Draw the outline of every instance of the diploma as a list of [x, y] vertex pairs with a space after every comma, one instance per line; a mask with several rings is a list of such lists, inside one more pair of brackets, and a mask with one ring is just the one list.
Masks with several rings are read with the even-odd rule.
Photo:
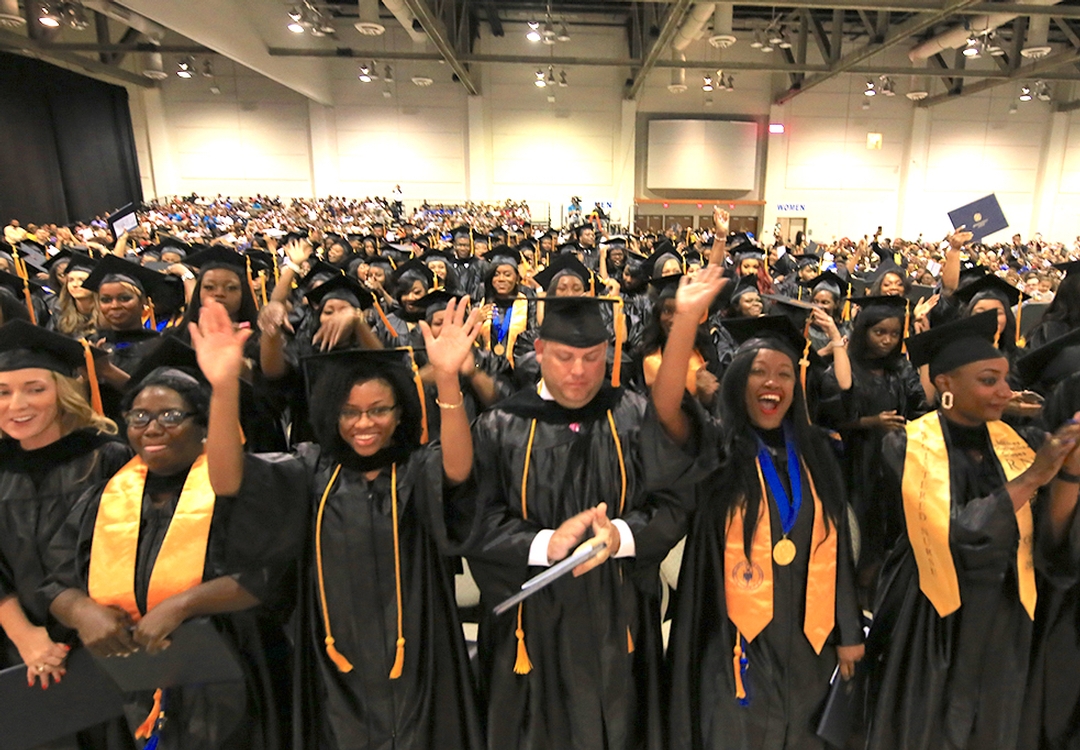
[[570, 572], [579, 565], [599, 555], [608, 546], [604, 541], [594, 544], [587, 544], [582, 546], [571, 555], [526, 581], [521, 585], [521, 590], [495, 607], [493, 612], [499, 616], [517, 604]]

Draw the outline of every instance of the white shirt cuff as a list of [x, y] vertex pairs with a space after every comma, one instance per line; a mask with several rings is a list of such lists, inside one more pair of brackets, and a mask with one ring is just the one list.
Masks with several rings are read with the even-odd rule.
[[615, 558], [636, 557], [636, 548], [633, 534], [628, 524], [622, 518], [616, 518], [611, 521], [614, 526], [618, 529], [620, 536], [620, 544], [618, 552], [614, 556]]
[[529, 566], [536, 566], [547, 567], [551, 564], [548, 558], [548, 548], [551, 538], [555, 532], [553, 529], [544, 529], [537, 533], [530, 546], [528, 561]]

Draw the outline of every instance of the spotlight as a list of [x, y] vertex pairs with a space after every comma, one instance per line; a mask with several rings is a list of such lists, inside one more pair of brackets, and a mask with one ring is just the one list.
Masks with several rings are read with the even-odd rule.
[[769, 44], [775, 46], [780, 46], [784, 42], [784, 38], [781, 31], [778, 29], [771, 32], [768, 40]]
[[561, 22], [558, 33], [556, 37], [557, 41], [562, 42], [569, 42], [571, 37], [570, 36], [565, 22]]
[[371, 73], [371, 67], [363, 63], [359, 68], [358, 79], [364, 83], [370, 83], [373, 79]]
[[547, 86], [544, 73], [542, 69], [539, 69], [536, 71], [534, 84], [539, 88], [543, 88]]
[[287, 29], [291, 32], [297, 34], [301, 34], [305, 32], [305, 28], [301, 22], [294, 20], [287, 25]]
[[875, 83], [871, 80], [866, 80], [866, 88], [863, 92], [865, 96], [870, 97], [876, 96], [877, 92]]
[[565, 70], [560, 71], [559, 87], [568, 87], [567, 75]]
[[709, 75], [705, 75], [702, 87], [702, 90], [706, 92], [711, 92], [714, 90], [713, 81], [712, 77]]
[[540, 22], [532, 21], [528, 21], [529, 30], [526, 35], [527, 40], [534, 42], [539, 42], [542, 38], [539, 30]]
[[1032, 95], [1031, 88], [1025, 85], [1020, 87], [1019, 101], [1023, 102], [1027, 102], [1031, 101], [1033, 97]]
[[58, 14], [50, 4], [46, 3], [40, 5], [38, 21], [41, 25], [50, 28], [57, 28], [60, 24], [60, 19]]
[[771, 53], [774, 49], [772, 42], [765, 42], [760, 48], [761, 53]]
[[425, 76], [413, 76], [411, 80], [413, 84], [417, 86], [422, 88], [431, 86], [433, 83], [433, 79], [429, 77]]
[[982, 41], [976, 36], [973, 33], [966, 41], [962, 54], [969, 58], [980, 58], [982, 51]]
[[750, 44], [750, 47], [756, 49], [761, 49], [763, 45], [761, 36], [760, 32], [755, 31], [753, 40]]
[[542, 40], [544, 44], [551, 45], [555, 44], [557, 36], [550, 18], [545, 20], [542, 31]]
[[179, 61], [176, 73], [177, 76], [183, 79], [190, 79], [193, 77], [195, 64], [194, 58], [189, 56]]

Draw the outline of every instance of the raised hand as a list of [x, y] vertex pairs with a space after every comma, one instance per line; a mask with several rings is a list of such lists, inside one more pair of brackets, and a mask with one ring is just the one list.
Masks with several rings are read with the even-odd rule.
[[201, 307], [198, 324], [190, 323], [189, 328], [193, 348], [195, 348], [200, 369], [212, 387], [229, 383], [239, 378], [244, 365], [243, 346], [253, 331], [246, 329], [236, 330], [223, 305], [213, 300], [207, 300]]
[[271, 301], [259, 311], [258, 320], [258, 326], [261, 333], [273, 337], [278, 336], [284, 330], [295, 332], [288, 318], [288, 311], [286, 305], [279, 301]]
[[718, 206], [713, 206], [713, 219], [715, 236], [722, 239], [726, 239], [729, 233], [730, 219], [730, 214]]
[[286, 244], [284, 249], [287, 256], [292, 263], [299, 266], [310, 257], [313, 251], [311, 244], [307, 240], [293, 239]]
[[961, 225], [952, 233], [946, 236], [946, 240], [949, 244], [952, 251], [960, 250], [966, 244], [972, 240], [973, 236], [971, 232], [965, 231], [965, 225]]
[[464, 362], [472, 353], [472, 347], [481, 329], [482, 310], [474, 308], [466, 315], [470, 298], [466, 296], [459, 300], [451, 300], [446, 308], [444, 321], [438, 336], [434, 335], [426, 321], [420, 321], [419, 326], [424, 338], [428, 361], [437, 373], [456, 378]]
[[697, 321], [707, 313], [709, 308], [722, 286], [723, 271], [717, 266], [707, 266], [692, 278], [687, 277], [682, 279], [676, 294], [676, 314], [692, 315]]

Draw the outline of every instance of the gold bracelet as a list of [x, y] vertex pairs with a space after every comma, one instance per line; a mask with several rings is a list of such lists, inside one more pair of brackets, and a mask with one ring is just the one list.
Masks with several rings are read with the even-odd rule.
[[464, 403], [463, 393], [458, 403], [454, 404], [448, 404], [441, 402], [436, 396], [435, 402], [440, 409], [444, 409], [449, 410], [457, 409], [462, 407]]

